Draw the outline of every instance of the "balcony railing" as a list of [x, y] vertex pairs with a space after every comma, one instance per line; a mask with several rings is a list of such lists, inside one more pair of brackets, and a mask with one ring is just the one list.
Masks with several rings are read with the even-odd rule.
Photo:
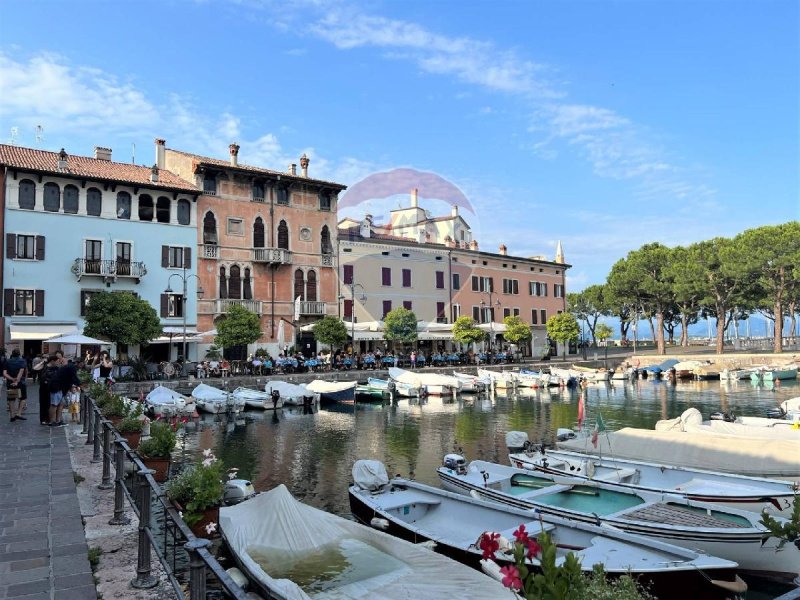
[[201, 258], [210, 259], [219, 259], [219, 246], [206, 244], [201, 247]]
[[145, 264], [142, 262], [135, 262], [115, 260], [104, 260], [96, 259], [76, 258], [71, 268], [71, 272], [77, 277], [79, 282], [83, 276], [90, 276], [101, 277], [114, 280], [121, 278], [128, 278], [135, 279], [137, 283], [146, 275], [147, 271]]
[[330, 254], [322, 254], [321, 259], [321, 265], [325, 267], [335, 267], [335, 259], [334, 255]]
[[282, 248], [253, 248], [252, 255], [253, 262], [279, 264], [291, 264], [292, 260], [292, 255], [290, 251]]
[[326, 302], [310, 301], [300, 301], [300, 315], [309, 316], [324, 316], [326, 313]]
[[240, 306], [256, 314], [261, 315], [262, 313], [262, 301], [254, 300], [228, 299], [216, 299], [215, 314], [225, 314], [229, 311], [231, 306]]

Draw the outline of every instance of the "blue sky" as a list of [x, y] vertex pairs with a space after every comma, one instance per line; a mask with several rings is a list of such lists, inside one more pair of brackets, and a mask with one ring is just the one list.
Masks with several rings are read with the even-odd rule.
[[[153, 137], [165, 137], [169, 147], [226, 159], [228, 143], [238, 141], [242, 163], [283, 170], [304, 152], [311, 157], [310, 175], [351, 184], [374, 172], [403, 167], [435, 172], [462, 188], [475, 210], [466, 214], [483, 249], [493, 251], [504, 242], [512, 255], [552, 255], [559, 239], [573, 268], [568, 275], [571, 292], [603, 280], [614, 261], [650, 240], [675, 246], [800, 217], [799, 16], [796, 0], [732, 1], [653, 1], [333, 2], [298, 0], [287, 4], [265, 0], [132, 2], [5, 0], [0, 11], [0, 140], [7, 142], [16, 127], [16, 143], [89, 156], [96, 144], [112, 147], [115, 160], [130, 161], [134, 144], [136, 163], [153, 164]], [[349, 210], [349, 215], [384, 214], [407, 198], [396, 198]], [[428, 199], [423, 203], [440, 215], [448, 210], [445, 204]], [[44, 128], [42, 140], [34, 138], [37, 124]]]

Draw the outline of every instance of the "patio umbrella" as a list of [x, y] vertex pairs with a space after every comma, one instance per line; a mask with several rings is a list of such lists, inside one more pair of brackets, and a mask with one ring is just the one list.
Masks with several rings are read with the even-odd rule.
[[61, 335], [45, 340], [47, 343], [69, 344], [78, 345], [82, 344], [87, 345], [111, 345], [111, 342], [86, 336], [76, 331], [73, 333]]

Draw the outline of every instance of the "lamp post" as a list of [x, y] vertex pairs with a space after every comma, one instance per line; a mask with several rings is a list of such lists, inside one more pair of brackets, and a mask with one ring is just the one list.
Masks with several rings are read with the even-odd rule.
[[186, 274], [185, 262], [182, 274], [178, 273], [171, 274], [168, 279], [168, 283], [167, 287], [164, 291], [165, 294], [172, 295], [173, 291], [170, 286], [170, 282], [173, 277], [177, 277], [181, 279], [182, 283], [182, 322], [183, 334], [182, 353], [184, 366], [188, 362], [187, 351], [186, 333], [187, 325], [187, 285], [189, 279], [194, 278], [198, 280], [198, 284], [197, 293], [198, 297], [202, 297], [204, 290], [199, 284], [200, 278], [195, 274]]
[[483, 299], [479, 302], [483, 310], [487, 312], [483, 313], [488, 316], [490, 325], [489, 354], [492, 355], [493, 341], [493, 321], [494, 323], [493, 314], [493, 310], [495, 306], [499, 307], [501, 304], [498, 297], [493, 303], [493, 298], [497, 297], [497, 293], [493, 291], [484, 291], [479, 293], [486, 295], [489, 300], [488, 305]]
[[[367, 300], [364, 287], [360, 284], [353, 282], [349, 284], [342, 284], [350, 288], [351, 302], [351, 337], [353, 354], [355, 354], [355, 339], [354, 335], [355, 315], [355, 293], [357, 288], [360, 289], [360, 294], [359, 301], [363, 303]], [[344, 294], [339, 296], [340, 301], [345, 298]]]

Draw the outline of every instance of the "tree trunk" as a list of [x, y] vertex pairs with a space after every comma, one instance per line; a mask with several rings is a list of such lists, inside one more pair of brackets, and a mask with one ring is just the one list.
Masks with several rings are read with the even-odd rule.
[[680, 345], [683, 347], [689, 347], [688, 324], [688, 315], [683, 312], [681, 314], [681, 336]]
[[716, 313], [716, 324], [717, 328], [716, 337], [716, 350], [717, 354], [724, 354], [724, 336], [726, 312], [723, 307], [719, 306], [718, 305]]
[[647, 319], [648, 322], [651, 330], [651, 335], [654, 342], [654, 343], [657, 342], [657, 335], [655, 329], [655, 327], [652, 316], [649, 316]]
[[657, 352], [660, 356], [666, 354], [664, 335], [664, 316], [662, 311], [657, 311], [656, 314], [657, 336], [656, 342], [657, 344]]
[[783, 325], [783, 320], [782, 303], [779, 296], [774, 305], [774, 312], [775, 316], [774, 327], [774, 341], [773, 352], [778, 353], [783, 353], [782, 343], [783, 333], [782, 335]]
[[794, 343], [796, 334], [796, 311], [797, 307], [795, 302], [791, 302], [789, 305], [789, 310], [788, 311], [790, 315], [790, 326], [789, 335], [792, 339], [793, 344]]

